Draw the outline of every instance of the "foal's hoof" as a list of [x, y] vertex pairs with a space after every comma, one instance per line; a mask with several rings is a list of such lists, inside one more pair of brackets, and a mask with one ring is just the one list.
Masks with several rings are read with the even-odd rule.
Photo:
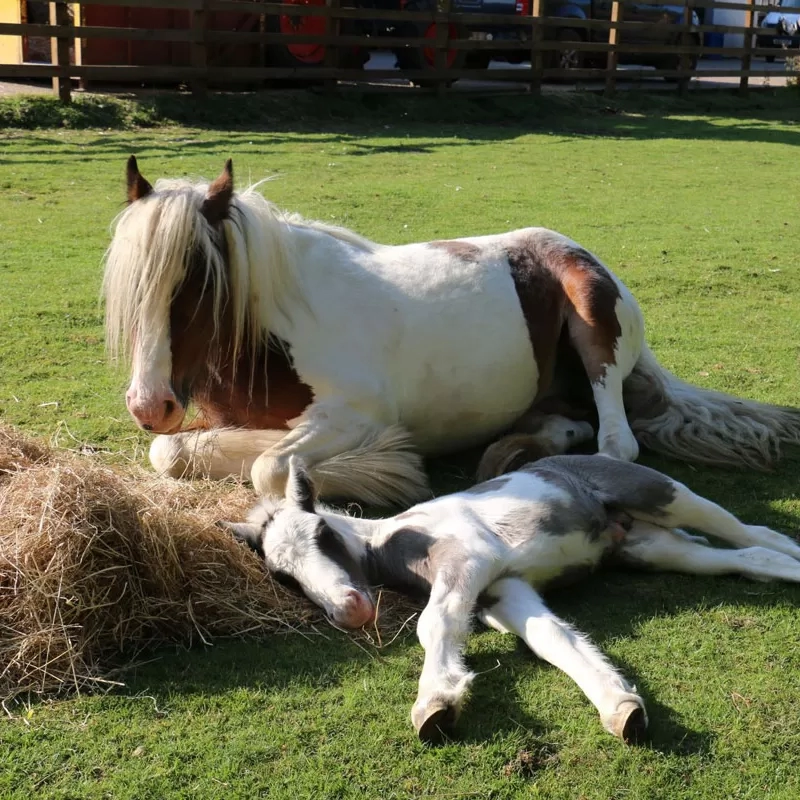
[[418, 734], [420, 741], [430, 744], [438, 744], [446, 737], [452, 734], [458, 715], [457, 707], [442, 700], [435, 700], [424, 707], [415, 706], [412, 712], [412, 722]]
[[607, 728], [612, 734], [620, 738], [627, 744], [637, 744], [642, 742], [645, 738], [647, 726], [647, 718], [643, 707], [633, 701], [623, 701], [609, 720]]

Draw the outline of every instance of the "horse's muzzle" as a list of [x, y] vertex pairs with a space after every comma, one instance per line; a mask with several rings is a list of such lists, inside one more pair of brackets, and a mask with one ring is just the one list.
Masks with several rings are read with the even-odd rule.
[[149, 432], [161, 434], [168, 434], [175, 433], [180, 427], [185, 415], [185, 407], [171, 389], [143, 392], [132, 386], [126, 394], [126, 404], [129, 412], [140, 428]]

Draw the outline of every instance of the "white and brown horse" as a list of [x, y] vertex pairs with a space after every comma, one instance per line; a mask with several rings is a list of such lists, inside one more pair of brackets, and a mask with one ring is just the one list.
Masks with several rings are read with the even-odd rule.
[[[133, 375], [127, 394], [128, 409], [141, 427], [159, 434], [150, 449], [153, 466], [172, 475], [249, 475], [259, 493], [282, 493], [291, 454], [301, 455], [322, 493], [377, 503], [409, 503], [427, 494], [421, 457], [484, 443], [518, 425], [532, 424], [552, 453], [595, 435], [591, 424], [552, 413], [570, 385], [585, 393], [597, 430], [598, 452], [625, 460], [636, 459], [640, 444], [682, 459], [763, 467], [774, 461], [782, 442], [800, 443], [800, 412], [736, 399], [688, 386], [660, 367], [644, 342], [642, 313], [629, 291], [598, 259], [562, 234], [537, 227], [495, 235], [395, 246], [376, 244], [350, 231], [280, 212], [254, 188], [235, 193], [231, 162], [211, 185], [174, 179], [150, 186], [131, 157], [127, 166], [128, 206], [118, 219], [106, 260], [104, 287], [110, 350], [129, 353]], [[202, 430], [180, 430], [189, 402], [201, 409]]]

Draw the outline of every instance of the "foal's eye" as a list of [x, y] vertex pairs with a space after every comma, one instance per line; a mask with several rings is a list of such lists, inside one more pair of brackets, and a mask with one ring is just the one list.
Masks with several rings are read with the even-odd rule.
[[296, 593], [303, 595], [304, 593], [300, 584], [293, 576], [288, 573], [278, 570], [269, 572], [273, 579], [282, 586], [287, 589]]

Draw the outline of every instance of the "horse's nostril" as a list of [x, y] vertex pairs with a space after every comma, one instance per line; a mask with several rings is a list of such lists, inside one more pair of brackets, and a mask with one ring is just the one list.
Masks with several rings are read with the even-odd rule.
[[171, 416], [175, 409], [175, 402], [171, 400], [167, 400], [165, 403], [165, 411], [167, 416]]
[[148, 424], [143, 424], [142, 427], [143, 430], [148, 431], [152, 431], [152, 425]]

